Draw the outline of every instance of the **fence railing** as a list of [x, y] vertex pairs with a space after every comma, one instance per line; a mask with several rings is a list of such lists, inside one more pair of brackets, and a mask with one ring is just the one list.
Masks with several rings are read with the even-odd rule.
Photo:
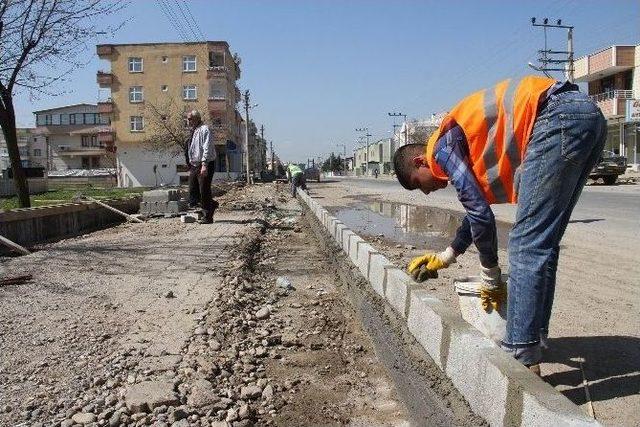
[[600, 94], [592, 95], [591, 97], [594, 101], [598, 102], [610, 99], [618, 98], [619, 99], [633, 99], [633, 90], [612, 90]]

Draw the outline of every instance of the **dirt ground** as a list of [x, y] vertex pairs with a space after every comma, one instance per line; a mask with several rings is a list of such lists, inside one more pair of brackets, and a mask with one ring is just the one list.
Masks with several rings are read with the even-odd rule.
[[[607, 424], [618, 425], [640, 425], [640, 321], [640, 269], [638, 265], [640, 246], [636, 237], [638, 223], [627, 231], [623, 228], [606, 228], [611, 225], [599, 218], [607, 218], [596, 207], [589, 211], [581, 210], [594, 220], [577, 220], [570, 224], [562, 243], [556, 295], [550, 333], [551, 349], [545, 353], [542, 368], [543, 378], [587, 411], [587, 406], [579, 360], [583, 359], [583, 365], [597, 419]], [[364, 235], [397, 265], [406, 266], [411, 258], [427, 251], [440, 251], [447, 245], [462, 213], [454, 198], [447, 196], [429, 197], [388, 185], [360, 184], [354, 179], [343, 183], [336, 181], [312, 185], [311, 194], [350, 227]], [[425, 283], [424, 287], [453, 307], [457, 307], [458, 299], [451, 283], [453, 278], [478, 274], [477, 252], [473, 246], [453, 266], [441, 273], [439, 278]], [[504, 222], [499, 225], [500, 257], [504, 272], [508, 269], [506, 246], [513, 208], [497, 206], [496, 217]], [[621, 187], [613, 189], [625, 195], [635, 188]], [[451, 209], [444, 215], [439, 214], [439, 208]]]
[[[30, 272], [34, 278], [30, 283], [0, 287], [0, 425], [218, 426], [281, 425], [410, 425], [414, 408], [407, 410], [406, 400], [414, 406], [419, 399], [408, 399], [404, 386], [401, 395], [344, 291], [330, 255], [321, 249], [297, 203], [273, 185], [260, 185], [232, 190], [220, 199], [223, 208], [216, 214], [215, 225], [183, 224], [177, 219], [155, 219], [142, 224], [126, 224], [44, 246], [30, 256], [0, 259], [3, 278]], [[480, 423], [445, 385], [443, 400], [431, 409], [429, 425], [476, 425]]]

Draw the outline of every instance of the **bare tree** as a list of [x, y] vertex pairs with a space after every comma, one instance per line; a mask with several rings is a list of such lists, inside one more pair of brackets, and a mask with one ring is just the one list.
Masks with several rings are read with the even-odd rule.
[[184, 106], [178, 105], [173, 98], [165, 101], [156, 103], [149, 101], [145, 101], [144, 121], [145, 119], [145, 145], [148, 150], [164, 152], [174, 155], [181, 153], [185, 153], [191, 132], [185, 121], [187, 112]]
[[15, 184], [21, 208], [30, 206], [28, 185], [22, 166], [17, 142], [14, 97], [21, 89], [33, 96], [41, 94], [56, 95], [61, 93], [57, 85], [74, 70], [84, 65], [79, 54], [89, 47], [88, 42], [95, 38], [96, 34], [115, 31], [118, 27], [104, 27], [98, 30], [99, 23], [108, 15], [112, 14], [124, 7], [124, 3], [119, 0], [0, 0], [0, 126], [5, 137]]
[[409, 143], [426, 144], [428, 139], [434, 131], [429, 129], [420, 127], [416, 127], [409, 135]]

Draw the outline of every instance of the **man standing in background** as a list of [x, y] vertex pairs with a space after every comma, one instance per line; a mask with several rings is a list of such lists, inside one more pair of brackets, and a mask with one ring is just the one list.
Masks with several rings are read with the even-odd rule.
[[214, 163], [216, 156], [215, 149], [210, 131], [207, 125], [203, 123], [200, 113], [194, 110], [187, 114], [187, 120], [193, 131], [188, 150], [189, 170], [190, 168], [189, 182], [190, 205], [194, 205], [197, 200], [199, 200], [204, 214], [203, 218], [198, 221], [202, 224], [211, 224], [213, 221], [213, 214], [219, 205], [218, 202], [213, 200], [211, 190], [211, 184], [215, 168]]

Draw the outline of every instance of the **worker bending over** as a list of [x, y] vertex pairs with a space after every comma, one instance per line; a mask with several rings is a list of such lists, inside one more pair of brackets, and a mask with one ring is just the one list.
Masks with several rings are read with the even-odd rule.
[[287, 168], [287, 177], [291, 185], [291, 193], [294, 198], [296, 196], [297, 188], [300, 187], [305, 190], [307, 189], [306, 185], [306, 181], [304, 175], [304, 173], [300, 167], [294, 163], [290, 163]]
[[[411, 261], [409, 271], [418, 281], [437, 276], [437, 270], [447, 267], [474, 242], [479, 252], [482, 302], [486, 311], [496, 309], [506, 299], [508, 303], [506, 333], [501, 346], [518, 360], [539, 374], [542, 339], [545, 346], [554, 294], [560, 242], [577, 201], [591, 170], [603, 149], [606, 135], [606, 122], [598, 107], [573, 84], [535, 76], [528, 76], [519, 81], [506, 80], [489, 89], [478, 91], [465, 98], [450, 111], [426, 144], [411, 144], [401, 147], [395, 154], [394, 165], [397, 178], [402, 186], [409, 190], [419, 189], [426, 194], [445, 187], [450, 181], [467, 213], [451, 245], [439, 254], [428, 253]], [[517, 203], [516, 218], [509, 237], [509, 271], [508, 290], [501, 278], [501, 270], [498, 263], [496, 225], [490, 205], [498, 203]]]

